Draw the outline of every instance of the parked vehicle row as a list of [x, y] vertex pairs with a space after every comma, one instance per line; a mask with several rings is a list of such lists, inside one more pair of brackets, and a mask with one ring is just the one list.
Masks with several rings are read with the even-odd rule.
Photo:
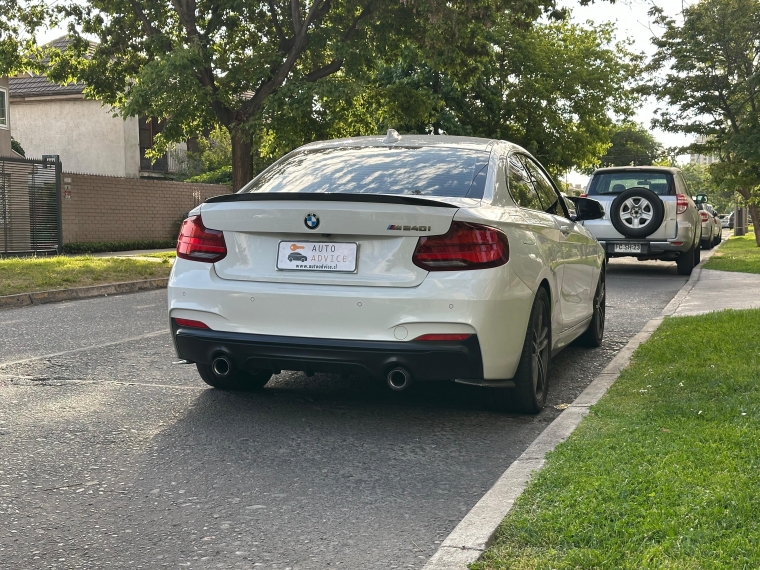
[[203, 380], [218, 389], [257, 390], [282, 370], [365, 374], [384, 380], [391, 389], [400, 391], [419, 381], [449, 380], [488, 388], [493, 407], [536, 413], [545, 405], [553, 356], [573, 341], [595, 348], [603, 342], [606, 306], [605, 265], [610, 256], [633, 255], [641, 259], [673, 259], [685, 275], [699, 262], [699, 243], [704, 231], [699, 212], [676, 168], [601, 169], [592, 177], [588, 197], [563, 196], [543, 166], [524, 149], [509, 142], [462, 137], [403, 135], [390, 130], [386, 137], [361, 137], [314, 143], [298, 148], [269, 167], [236, 194], [211, 198], [192, 211], [181, 227], [175, 264], [168, 283], [170, 325], [177, 356], [196, 365]]
[[702, 226], [702, 236], [701, 245], [702, 249], [711, 249], [717, 245], [722, 241], [722, 225], [719, 216], [711, 204], [703, 203], [698, 205]]
[[697, 203], [706, 202], [707, 196], [697, 196], [696, 202], [691, 197], [679, 168], [647, 167], [602, 168], [595, 171], [589, 182], [587, 195], [602, 203], [606, 214], [600, 219], [586, 222], [585, 225], [597, 239], [609, 257], [633, 256], [640, 260], [668, 260], [676, 262], [678, 274], [689, 275], [699, 262], [703, 227]]

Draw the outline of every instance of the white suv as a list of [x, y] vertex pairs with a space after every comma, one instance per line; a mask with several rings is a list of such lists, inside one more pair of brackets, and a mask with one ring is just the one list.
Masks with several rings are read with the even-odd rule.
[[[644, 166], [646, 167], [615, 167], [598, 169], [593, 173], [585, 195], [601, 203], [606, 211], [602, 219], [584, 221], [584, 226], [591, 231], [605, 250], [607, 257], [635, 256], [640, 260], [676, 260], [679, 275], [689, 275], [700, 260], [700, 242], [702, 234], [702, 223], [695, 201], [691, 197], [681, 171], [677, 168]], [[707, 202], [707, 195], [697, 195], [696, 203]]]

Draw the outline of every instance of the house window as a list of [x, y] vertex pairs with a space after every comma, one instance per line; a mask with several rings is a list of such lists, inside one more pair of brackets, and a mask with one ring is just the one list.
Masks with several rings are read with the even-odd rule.
[[9, 116], [8, 107], [8, 89], [0, 87], [0, 128], [8, 129], [8, 114]]
[[154, 162], [146, 156], [146, 152], [153, 147], [155, 138], [163, 129], [163, 122], [155, 118], [149, 118], [142, 117], [138, 118], [139, 130], [140, 158], [140, 171], [164, 172], [168, 172], [168, 156], [165, 154]]

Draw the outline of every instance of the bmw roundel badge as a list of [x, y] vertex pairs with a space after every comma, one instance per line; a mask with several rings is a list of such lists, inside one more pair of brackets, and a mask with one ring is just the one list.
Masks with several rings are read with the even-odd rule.
[[318, 229], [320, 222], [319, 217], [314, 213], [310, 213], [305, 216], [304, 222], [307, 228], [313, 230]]

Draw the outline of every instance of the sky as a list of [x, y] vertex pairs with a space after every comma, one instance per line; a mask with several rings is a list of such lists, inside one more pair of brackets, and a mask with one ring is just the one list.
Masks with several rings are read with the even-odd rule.
[[[642, 52], [650, 58], [654, 53], [655, 49], [650, 40], [653, 34], [658, 32], [647, 13], [653, 4], [663, 9], [667, 15], [679, 21], [682, 8], [690, 5], [693, 0], [620, 0], [613, 4], [599, 0], [588, 6], [579, 6], [575, 0], [559, 0], [559, 5], [571, 9], [573, 20], [579, 23], [591, 21], [597, 24], [605, 22], [615, 22], [618, 40], [629, 38], [634, 40], [633, 51]], [[651, 128], [651, 123], [658, 105], [656, 101], [648, 100], [640, 108], [633, 119], [651, 130], [656, 139], [666, 147], [683, 146], [692, 142], [691, 138], [681, 134], [669, 133]], [[576, 172], [570, 172], [567, 177], [569, 182], [585, 184], [589, 177]], [[677, 158], [679, 162], [688, 162], [688, 155]]]
[[[597, 24], [608, 22], [615, 23], [618, 40], [629, 38], [634, 40], [633, 51], [642, 52], [651, 58], [655, 50], [650, 40], [652, 33], [657, 31], [651, 23], [648, 13], [653, 4], [664, 9], [665, 13], [679, 21], [682, 8], [688, 6], [695, 0], [618, 0], [614, 3], [604, 0], [596, 0], [588, 6], [580, 6], [578, 0], [557, 0], [560, 7], [568, 7], [571, 11], [573, 20], [579, 23], [590, 21]], [[652, 129], [654, 137], [666, 147], [683, 146], [692, 142], [690, 138], [682, 135]], [[651, 122], [658, 104], [651, 100], [643, 103], [633, 119], [651, 130]], [[59, 37], [66, 32], [62, 29], [52, 29], [38, 36], [37, 40], [43, 43]], [[567, 175], [568, 182], [585, 184], [589, 177], [574, 171]], [[688, 156], [680, 156], [679, 162], [688, 162]]]

